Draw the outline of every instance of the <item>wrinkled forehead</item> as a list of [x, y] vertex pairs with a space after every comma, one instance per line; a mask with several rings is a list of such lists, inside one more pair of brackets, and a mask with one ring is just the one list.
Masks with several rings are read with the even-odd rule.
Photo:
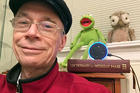
[[[23, 12], [26, 8], [26, 10], [33, 9], [32, 10], [38, 9], [39, 10], [40, 8], [40, 12], [42, 9], [42, 11], [49, 10], [58, 16], [56, 12], [52, 7], [52, 6], [45, 2], [37, 1], [30, 1], [25, 3], [18, 9], [20, 10], [18, 10], [16, 15], [19, 13]], [[32, 7], [33, 7], [34, 8], [32, 8]], [[27, 9], [27, 8], [28, 8], [29, 9]]]

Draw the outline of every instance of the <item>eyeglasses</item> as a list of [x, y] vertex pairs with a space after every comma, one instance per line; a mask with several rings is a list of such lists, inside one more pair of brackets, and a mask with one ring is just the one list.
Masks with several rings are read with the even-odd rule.
[[30, 19], [19, 17], [20, 18], [16, 17], [11, 20], [9, 21], [11, 22], [13, 27], [15, 30], [15, 31], [20, 32], [27, 32], [31, 26], [32, 24], [36, 24], [39, 32], [41, 32], [39, 33], [45, 36], [51, 35], [56, 33], [58, 29], [59, 30], [62, 30], [64, 33], [64, 30], [58, 27], [55, 23], [48, 21], [42, 21], [38, 23], [34, 23], [29, 20]]

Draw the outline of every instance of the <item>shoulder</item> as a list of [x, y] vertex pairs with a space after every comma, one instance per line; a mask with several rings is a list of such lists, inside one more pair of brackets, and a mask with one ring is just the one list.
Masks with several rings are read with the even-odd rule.
[[3, 86], [6, 81], [6, 75], [1, 75], [0, 73], [0, 88], [2, 84]]
[[6, 78], [6, 75], [4, 75], [0, 74], [0, 81], [3, 80], [7, 79]]
[[72, 84], [70, 86], [70, 90], [71, 92], [69, 93], [110, 93], [107, 88], [102, 85], [97, 83], [91, 82], [84, 78], [76, 75], [76, 74], [64, 72], [63, 74], [66, 78], [67, 77], [68, 80], [66, 81], [68, 81]]

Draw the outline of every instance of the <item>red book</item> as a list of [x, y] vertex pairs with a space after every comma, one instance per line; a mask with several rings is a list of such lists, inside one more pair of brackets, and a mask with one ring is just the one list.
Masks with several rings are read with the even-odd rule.
[[68, 62], [68, 67], [67, 65], [68, 72], [76, 72], [74, 73], [78, 72], [76, 73], [84, 72], [88, 72], [103, 73], [130, 73], [130, 60], [90, 60], [74, 59], [69, 59]]

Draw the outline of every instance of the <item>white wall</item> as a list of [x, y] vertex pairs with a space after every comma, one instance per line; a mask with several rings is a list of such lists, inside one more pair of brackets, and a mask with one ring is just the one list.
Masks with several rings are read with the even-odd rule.
[[80, 22], [79, 22], [82, 16], [83, 15], [88, 14], [92, 14], [95, 20], [95, 28], [99, 29], [105, 36], [106, 38], [108, 33], [112, 28], [110, 25], [110, 21], [109, 16], [113, 13], [120, 10], [128, 12], [130, 15], [130, 27], [134, 29], [135, 29], [135, 33], [137, 41], [138, 40], [140, 40], [140, 30], [139, 32], [140, 26], [139, 27], [140, 21], [140, 4], [140, 0], [65, 0], [68, 4], [69, 7], [72, 12], [73, 18], [73, 24], [71, 30], [68, 34], [68, 41], [66, 46], [69, 46], [71, 41], [72, 41], [77, 34], [78, 33], [83, 29], [80, 26]]
[[[1, 37], [3, 37], [2, 39], [2, 51], [0, 61], [0, 72], [5, 71], [12, 67], [14, 64], [15, 66], [16, 61], [15, 57], [13, 53], [12, 46], [12, 41], [13, 29], [11, 24], [10, 21], [13, 17], [13, 15], [9, 8], [8, 3], [9, 0], [7, 1], [7, 5], [4, 4], [6, 4], [6, 0], [0, 0], [0, 12], [1, 10], [0, 15], [0, 40], [1, 42]], [[5, 8], [6, 5], [6, 10]], [[3, 36], [2, 35], [3, 33]]]

